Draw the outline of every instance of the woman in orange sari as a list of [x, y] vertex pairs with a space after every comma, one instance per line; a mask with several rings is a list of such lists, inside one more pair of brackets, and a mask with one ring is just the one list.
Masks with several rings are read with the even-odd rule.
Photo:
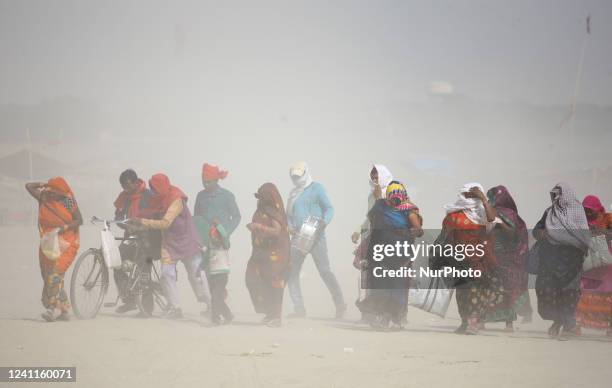
[[38, 225], [41, 239], [46, 234], [57, 229], [60, 242], [60, 256], [49, 258], [39, 248], [39, 259], [41, 274], [44, 284], [42, 294], [42, 303], [47, 310], [42, 314], [42, 318], [49, 322], [57, 320], [68, 321], [70, 304], [64, 288], [64, 275], [76, 256], [79, 246], [79, 227], [82, 223], [82, 217], [72, 191], [66, 181], [60, 177], [55, 177], [46, 182], [34, 182], [25, 184], [26, 189], [39, 203]]

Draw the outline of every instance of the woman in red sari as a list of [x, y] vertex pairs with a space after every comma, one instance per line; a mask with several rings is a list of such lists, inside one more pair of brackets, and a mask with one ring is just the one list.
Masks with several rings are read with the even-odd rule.
[[79, 248], [79, 227], [82, 223], [82, 218], [72, 190], [64, 179], [60, 177], [55, 177], [46, 182], [34, 182], [26, 184], [26, 189], [39, 203], [38, 225], [41, 239], [47, 233], [53, 232], [57, 228], [60, 244], [60, 256], [48, 258], [39, 248], [39, 258], [41, 273], [44, 284], [42, 294], [42, 302], [47, 311], [42, 314], [42, 318], [49, 322], [57, 320], [69, 321], [69, 314], [70, 304], [64, 288], [64, 275], [76, 256]]
[[528, 243], [528, 231], [525, 223], [518, 213], [516, 204], [506, 187], [501, 185], [491, 188], [487, 193], [488, 201], [496, 210], [498, 221], [492, 231], [494, 243], [494, 252], [497, 263], [496, 274], [500, 279], [504, 289], [505, 296], [501, 304], [488, 306], [486, 317], [486, 322], [506, 322], [506, 331], [513, 331], [513, 323], [519, 314], [525, 317], [525, 321], [530, 321], [532, 313], [530, 303], [528, 288], [528, 274], [525, 268], [526, 257], [529, 248]]
[[481, 271], [481, 277], [459, 279], [456, 283], [456, 297], [459, 313], [463, 321], [455, 333], [473, 335], [478, 333], [479, 329], [484, 321], [487, 307], [492, 304], [497, 305], [503, 297], [500, 281], [495, 274], [496, 261], [491, 237], [491, 233], [496, 217], [496, 211], [489, 203], [481, 185], [477, 183], [467, 183], [459, 192], [456, 202], [445, 206], [447, 214], [444, 220], [442, 233], [446, 244], [476, 246], [482, 244], [484, 255], [466, 255], [465, 260], [453, 264], [457, 266], [461, 265], [475, 271]]
[[[577, 307], [577, 320], [580, 326], [595, 329], [606, 330], [607, 336], [612, 337], [612, 265], [607, 265], [592, 269], [583, 273], [581, 282], [582, 288], [582, 294]], [[593, 195], [587, 195], [582, 202], [587, 218], [592, 235], [605, 235], [611, 253], [612, 251], [612, 213], [607, 213], [599, 198]]]

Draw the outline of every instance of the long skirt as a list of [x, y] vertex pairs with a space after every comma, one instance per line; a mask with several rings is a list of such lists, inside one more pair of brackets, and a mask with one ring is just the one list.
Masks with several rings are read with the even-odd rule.
[[541, 317], [545, 320], [551, 320], [562, 325], [567, 328], [573, 328], [576, 324], [576, 309], [581, 293], [580, 289], [560, 289], [552, 287], [536, 287], [536, 292], [538, 300], [538, 311]]
[[[530, 317], [532, 312], [531, 309], [529, 292], [526, 291], [518, 297], [514, 302], [508, 305], [507, 301], [502, 302], [499, 306], [492, 306], [487, 309], [485, 320], [487, 322], [512, 322], [516, 320], [518, 315], [526, 317]], [[505, 293], [503, 299], [507, 299], [509, 294]]]
[[263, 274], [263, 268], [254, 260], [249, 260], [245, 276], [245, 280], [254, 308], [256, 312], [265, 314], [267, 318], [281, 318], [284, 288], [286, 282], [282, 278], [271, 279]]
[[364, 299], [355, 303], [363, 314], [387, 316], [393, 323], [400, 324], [406, 312], [407, 306], [407, 288], [398, 288], [396, 289], [370, 289]]
[[584, 327], [595, 329], [612, 330], [612, 265], [605, 266], [593, 269], [584, 273], [582, 279], [582, 295], [577, 307], [577, 319], [579, 324]]
[[528, 274], [525, 269], [524, 260], [524, 255], [521, 255], [514, 246], [508, 247], [508, 243], [502, 245], [502, 240], [498, 240], [499, 248], [496, 244], [495, 254], [497, 259], [497, 264], [494, 270], [495, 274], [499, 278], [503, 285], [504, 296], [499, 304], [494, 306], [490, 306], [487, 310], [485, 322], [511, 322], [517, 320], [517, 314], [526, 315], [531, 316], [529, 296], [527, 288], [528, 282]]
[[486, 320], [486, 314], [487, 310], [503, 303], [505, 295], [503, 285], [499, 277], [492, 273], [483, 273], [479, 279], [473, 279], [468, 282], [457, 287], [456, 292], [456, 299], [460, 316], [462, 320], [475, 319], [482, 321]]
[[580, 326], [595, 329], [607, 330], [612, 329], [612, 293], [598, 292], [594, 291], [584, 290], [577, 307], [577, 320]]
[[582, 271], [583, 253], [572, 246], [554, 246], [546, 243], [540, 250], [540, 264], [536, 281], [536, 293], [538, 300], [538, 311], [543, 320], [551, 320], [556, 323], [563, 325], [565, 329], [573, 329], [576, 325], [576, 309], [581, 293], [580, 282]]

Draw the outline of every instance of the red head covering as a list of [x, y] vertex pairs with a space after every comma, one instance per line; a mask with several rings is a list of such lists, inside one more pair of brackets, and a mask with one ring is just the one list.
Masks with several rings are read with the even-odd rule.
[[498, 208], [502, 208], [509, 209], [514, 212], [518, 214], [517, 206], [513, 198], [506, 187], [502, 185], [491, 188], [487, 193], [488, 198], [489, 196], [489, 200], [493, 200], [494, 207]]
[[171, 185], [168, 177], [165, 174], [160, 173], [153, 175], [149, 181], [149, 185], [156, 193], [152, 200], [154, 208], [160, 208], [165, 212], [173, 202], [177, 199], [187, 200], [187, 196], [177, 187]]
[[583, 207], [588, 208], [594, 211], [599, 213], [601, 212], [605, 212], [605, 209], [600, 200], [597, 196], [591, 195], [587, 195], [584, 199], [582, 203]]
[[141, 202], [144, 194], [147, 189], [146, 184], [142, 179], [137, 179], [137, 187], [135, 191], [130, 193], [124, 190], [118, 196], [114, 203], [116, 210], [116, 214], [121, 214], [128, 204], [127, 213], [128, 214], [122, 215], [131, 218], [135, 217], [150, 218], [148, 217], [156, 213], [160, 209], [154, 209], [149, 206], [145, 208], [141, 208]]
[[605, 209], [600, 200], [597, 196], [589, 195], [584, 198], [582, 202], [582, 206], [591, 210], [595, 212], [596, 216], [590, 219], [589, 220], [587, 216], [587, 222], [591, 225], [596, 225], [600, 219], [600, 215], [605, 213]]
[[204, 180], [214, 180], [223, 179], [227, 177], [228, 173], [228, 171], [222, 171], [218, 166], [207, 164], [209, 163], [204, 163], [202, 170], [202, 176]]

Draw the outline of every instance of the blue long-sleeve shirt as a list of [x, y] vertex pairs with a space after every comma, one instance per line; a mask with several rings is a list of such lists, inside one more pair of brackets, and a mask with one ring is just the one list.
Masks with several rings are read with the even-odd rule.
[[323, 185], [317, 182], [313, 182], [300, 193], [294, 202], [292, 211], [288, 216], [288, 222], [292, 229], [299, 230], [305, 219], [309, 216], [314, 216], [323, 220], [326, 225], [330, 223], [334, 214], [334, 210]]
[[216, 218], [223, 226], [228, 235], [232, 234], [239, 224], [241, 219], [241, 215], [233, 194], [228, 190], [219, 186], [215, 191], [212, 192], [205, 190], [200, 191], [197, 196], [194, 208], [194, 217], [199, 229], [201, 229], [201, 236], [205, 245], [208, 240], [208, 230]]

